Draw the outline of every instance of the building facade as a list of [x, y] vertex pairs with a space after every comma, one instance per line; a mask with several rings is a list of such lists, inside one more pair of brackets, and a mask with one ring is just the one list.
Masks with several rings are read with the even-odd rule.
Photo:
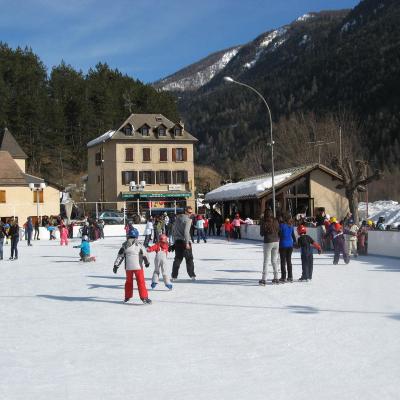
[[125, 207], [129, 210], [140, 213], [154, 211], [158, 209], [169, 209], [180, 208], [186, 205], [194, 205], [194, 145], [198, 140], [184, 129], [184, 125], [180, 123], [174, 123], [160, 114], [131, 114], [118, 129], [109, 131], [88, 143], [88, 177], [86, 189], [86, 202], [99, 202], [98, 207], [105, 209], [121, 209]]
[[12, 218], [17, 218], [20, 224], [25, 222], [28, 217], [32, 217], [34, 223], [38, 217], [54, 215], [59, 215], [60, 211], [60, 192], [58, 187], [47, 182], [41, 178], [27, 174], [26, 171], [26, 161], [27, 157], [9, 130], [6, 127], [0, 134], [0, 219], [4, 222]]

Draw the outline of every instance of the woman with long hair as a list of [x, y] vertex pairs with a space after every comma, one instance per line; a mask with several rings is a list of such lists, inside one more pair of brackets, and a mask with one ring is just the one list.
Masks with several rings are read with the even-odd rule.
[[264, 254], [263, 269], [262, 278], [259, 282], [260, 286], [265, 286], [266, 284], [268, 264], [272, 264], [274, 277], [272, 281], [273, 284], [279, 284], [278, 275], [277, 260], [278, 256], [279, 246], [279, 223], [277, 219], [273, 215], [272, 211], [268, 208], [265, 212], [260, 225], [260, 233], [264, 238], [263, 252]]

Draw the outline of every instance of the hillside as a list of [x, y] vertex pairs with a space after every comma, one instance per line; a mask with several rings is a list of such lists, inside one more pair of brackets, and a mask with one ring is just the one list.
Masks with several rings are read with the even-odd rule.
[[270, 168], [265, 133], [269, 131], [267, 115], [264, 105], [252, 92], [238, 86], [226, 84], [222, 79], [226, 75], [251, 85], [264, 94], [270, 106], [274, 122], [274, 131], [277, 148], [276, 167], [286, 167], [302, 159], [287, 148], [293, 147], [315, 162], [319, 153], [309, 145], [304, 147], [304, 143], [320, 140], [337, 143], [322, 148], [322, 161], [329, 163], [329, 158], [334, 154], [338, 154], [339, 130], [343, 132], [346, 148], [351, 148], [351, 153], [369, 159], [373, 167], [378, 167], [391, 171], [400, 166], [400, 74], [400, 2], [392, 0], [365, 0], [352, 10], [312, 13], [302, 17], [290, 24], [262, 34], [253, 41], [241, 46], [235, 56], [208, 82], [197, 90], [179, 92], [179, 109], [189, 128], [200, 140], [197, 156], [198, 162], [210, 165], [225, 174], [240, 177]]

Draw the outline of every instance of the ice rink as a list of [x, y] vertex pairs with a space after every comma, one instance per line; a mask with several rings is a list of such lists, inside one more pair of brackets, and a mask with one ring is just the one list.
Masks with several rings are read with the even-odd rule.
[[[258, 286], [262, 261], [262, 243], [248, 241], [232, 242], [212, 239], [206, 244], [195, 244], [193, 248], [197, 281], [189, 281], [184, 263], [172, 291], [167, 291], [161, 282], [150, 294], [153, 305], [142, 305], [135, 290], [133, 303], [123, 304], [124, 268], [120, 268], [116, 276], [111, 271], [122, 238], [109, 238], [92, 244], [92, 254], [98, 258], [96, 263], [79, 263], [79, 249], [60, 247], [57, 242], [42, 240], [29, 247], [21, 242], [19, 261], [8, 261], [10, 246], [4, 246], [5, 260], [0, 262], [1, 327], [0, 332], [0, 399], [5, 400], [35, 400], [192, 399], [250, 399], [341, 400], [398, 399], [400, 391], [400, 259], [364, 257], [345, 265], [332, 266], [332, 254], [314, 255], [314, 277], [312, 282]], [[299, 253], [294, 253], [294, 278], [300, 277]], [[151, 261], [151, 267], [145, 271], [149, 288], [153, 265]]]

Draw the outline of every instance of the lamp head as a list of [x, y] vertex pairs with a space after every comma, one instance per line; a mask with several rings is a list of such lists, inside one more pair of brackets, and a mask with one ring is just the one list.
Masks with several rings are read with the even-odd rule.
[[227, 82], [231, 83], [234, 82], [233, 78], [229, 77], [230, 76], [225, 76], [223, 79]]
[[35, 187], [34, 183], [29, 183], [29, 187], [32, 191]]

